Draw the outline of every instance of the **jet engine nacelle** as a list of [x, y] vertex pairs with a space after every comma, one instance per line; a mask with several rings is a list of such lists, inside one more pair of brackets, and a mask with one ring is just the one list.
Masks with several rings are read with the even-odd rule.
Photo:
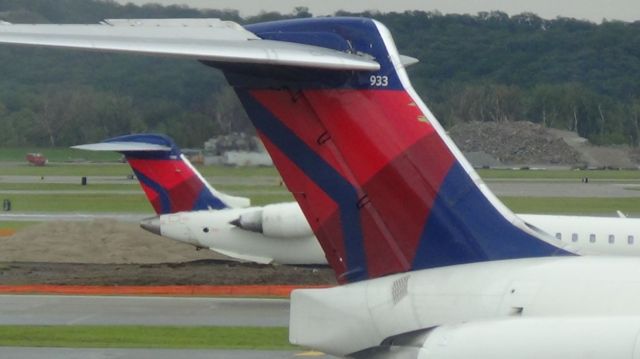
[[268, 205], [243, 214], [236, 220], [231, 223], [243, 229], [256, 232], [261, 233], [268, 237], [277, 238], [299, 238], [312, 236], [313, 233], [302, 211], [297, 203], [293, 202], [289, 203], [283, 203]]

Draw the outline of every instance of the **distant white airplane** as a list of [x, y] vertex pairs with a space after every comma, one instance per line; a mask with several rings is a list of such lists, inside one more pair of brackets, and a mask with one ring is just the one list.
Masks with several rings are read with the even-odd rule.
[[287, 185], [303, 211], [341, 285], [332, 288], [294, 290], [291, 296], [290, 342], [344, 357], [384, 359], [517, 358], [640, 358], [640, 263], [637, 258], [576, 256], [565, 241], [560, 241], [526, 224], [493, 195], [413, 89], [391, 35], [384, 25], [368, 18], [317, 18], [263, 23], [242, 27], [236, 24], [185, 20], [132, 20], [84, 26], [30, 25], [0, 25], [0, 42], [180, 56], [196, 59], [221, 69], [237, 93]]
[[248, 198], [230, 196], [216, 190], [206, 181], [168, 136], [153, 134], [138, 134], [113, 138], [100, 143], [75, 146], [72, 148], [96, 151], [117, 151], [124, 155], [158, 216], [143, 220], [141, 227], [155, 234], [193, 245], [197, 248], [207, 248], [235, 259], [260, 263], [301, 264], [326, 264], [326, 258], [296, 202], [270, 205], [259, 207], [250, 207]]
[[[260, 263], [297, 264], [327, 264], [326, 257], [297, 202], [280, 203], [254, 207], [249, 207], [249, 199], [229, 196], [214, 189], [180, 151], [179, 147], [168, 136], [152, 134], [138, 134], [118, 137], [100, 143], [77, 146], [73, 148], [89, 150], [114, 151], [122, 153], [130, 164], [158, 215], [141, 221], [141, 227], [155, 234], [201, 248], [210, 249], [235, 259]], [[517, 214], [531, 227], [557, 239], [559, 245], [567, 244], [573, 253], [586, 255], [612, 255], [635, 256], [640, 255], [640, 219], [634, 218]]]

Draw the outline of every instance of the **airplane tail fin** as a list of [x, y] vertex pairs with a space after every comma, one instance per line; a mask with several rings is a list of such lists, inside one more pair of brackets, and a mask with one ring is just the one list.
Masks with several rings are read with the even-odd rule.
[[72, 148], [87, 150], [120, 152], [125, 156], [157, 214], [163, 214], [179, 212], [211, 209], [240, 208], [248, 207], [250, 203], [248, 198], [230, 196], [215, 190], [201, 175], [182, 153], [172, 139], [166, 136], [157, 134], [135, 134], [111, 138], [99, 143], [75, 146]]
[[511, 212], [492, 194], [412, 88], [405, 70], [411, 59], [399, 55], [388, 30], [375, 20], [360, 18], [320, 18], [282, 21], [245, 26], [262, 39], [312, 45], [356, 55], [379, 62], [380, 70], [352, 70], [254, 64], [204, 63], [221, 69], [234, 88], [272, 157], [286, 184], [301, 206], [340, 282], [352, 282], [402, 272], [434, 267], [482, 261], [567, 254], [548, 237], [535, 232]]

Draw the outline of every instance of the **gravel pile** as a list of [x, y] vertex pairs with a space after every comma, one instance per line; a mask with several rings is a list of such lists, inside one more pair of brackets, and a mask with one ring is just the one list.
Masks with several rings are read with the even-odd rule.
[[547, 129], [539, 125], [529, 122], [508, 122], [504, 123], [488, 122], [472, 122], [457, 125], [450, 129], [449, 134], [463, 152], [484, 152], [506, 165], [527, 165], [531, 164], [540, 165], [548, 164], [573, 166], [582, 164], [581, 155], [563, 140], [554, 135]]
[[47, 222], [29, 227], [10, 237], [0, 237], [0, 285], [29, 284], [88, 285], [212, 285], [315, 284], [335, 284], [335, 273], [327, 267], [263, 265], [230, 261], [223, 256], [209, 250], [196, 251], [194, 247], [157, 236], [141, 230], [136, 224], [107, 220], [97, 220], [89, 222]]
[[102, 219], [88, 222], [44, 222], [24, 229], [9, 238], [0, 238], [0, 262], [38, 262], [61, 263], [137, 264], [152, 263], [181, 262], [208, 259], [222, 259], [227, 258], [209, 250], [196, 251], [195, 247], [155, 235], [143, 230], [136, 224]]

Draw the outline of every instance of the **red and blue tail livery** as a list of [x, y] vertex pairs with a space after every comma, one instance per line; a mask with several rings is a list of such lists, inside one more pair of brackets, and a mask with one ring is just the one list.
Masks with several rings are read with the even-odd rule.
[[319, 18], [275, 22], [246, 26], [249, 31], [264, 39], [312, 45], [363, 56], [380, 64], [378, 72], [261, 65], [249, 65], [209, 62], [208, 65], [220, 68], [235, 89], [288, 187], [300, 204], [340, 282], [353, 282], [400, 272], [450, 265], [492, 260], [569, 254], [518, 219], [491, 194], [412, 88], [404, 68], [406, 57], [399, 55], [387, 29], [375, 20], [359, 18]]
[[181, 152], [172, 139], [164, 135], [154, 134], [134, 134], [109, 139], [100, 143], [76, 146], [73, 148], [98, 151], [116, 151], [124, 155], [139, 181], [142, 188], [157, 214], [175, 213], [184, 211], [209, 210], [217, 210], [229, 208], [243, 208], [249, 206], [249, 199], [230, 196], [219, 192], [212, 188]]
[[[413, 60], [399, 54], [388, 29], [375, 20], [363, 18], [312, 18], [271, 22], [244, 26], [221, 21], [188, 19], [107, 21], [86, 31], [86, 27], [2, 25], [0, 42], [121, 52], [193, 58], [221, 70], [235, 90], [285, 181], [299, 203], [339, 280], [344, 283], [421, 269], [485, 261], [570, 254], [552, 238], [529, 227], [504, 206], [487, 188], [413, 89], [404, 68]], [[226, 206], [231, 205], [202, 183], [172, 144], [158, 137], [143, 137], [132, 140], [124, 137], [109, 142], [139, 142], [166, 147], [164, 151], [123, 150], [158, 213]]]

